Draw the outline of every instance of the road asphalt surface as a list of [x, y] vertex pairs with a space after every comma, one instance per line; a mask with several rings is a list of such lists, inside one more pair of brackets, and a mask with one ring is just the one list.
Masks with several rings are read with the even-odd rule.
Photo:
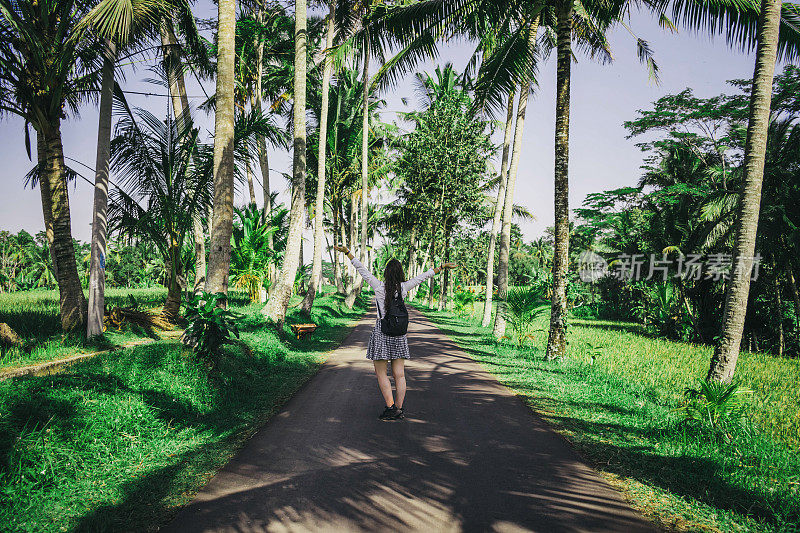
[[245, 446], [162, 531], [199, 532], [333, 532], [338, 531], [511, 532], [526, 531], [549, 532], [623, 532], [656, 531], [655, 527], [638, 516], [615, 491], [581, 460], [566, 441], [420, 313], [412, 309], [409, 339], [412, 359], [406, 365], [408, 388], [405, 420], [386, 423], [377, 419], [383, 407], [371, 361], [365, 359], [366, 346], [376, 317], [373, 308], [318, 372]]

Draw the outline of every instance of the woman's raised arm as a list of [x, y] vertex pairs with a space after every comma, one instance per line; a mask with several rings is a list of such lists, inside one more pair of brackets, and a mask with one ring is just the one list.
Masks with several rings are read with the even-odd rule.
[[423, 282], [428, 279], [439, 273], [441, 270], [455, 268], [457, 265], [453, 263], [444, 263], [441, 267], [437, 267], [429, 270], [420, 274], [409, 280], [403, 283], [404, 290], [409, 291]]
[[372, 289], [376, 291], [383, 288], [383, 284], [357, 259], [354, 256], [346, 246], [337, 245], [333, 248], [338, 251], [346, 254], [351, 261], [352, 264], [363, 278], [365, 279]]

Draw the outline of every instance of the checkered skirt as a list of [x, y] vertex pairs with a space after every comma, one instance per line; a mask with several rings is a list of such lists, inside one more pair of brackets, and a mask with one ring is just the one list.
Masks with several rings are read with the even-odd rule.
[[405, 359], [410, 359], [407, 335], [392, 337], [387, 336], [382, 333], [381, 328], [380, 319], [378, 318], [372, 331], [367, 350], [366, 358], [372, 360], [390, 360], [402, 358]]

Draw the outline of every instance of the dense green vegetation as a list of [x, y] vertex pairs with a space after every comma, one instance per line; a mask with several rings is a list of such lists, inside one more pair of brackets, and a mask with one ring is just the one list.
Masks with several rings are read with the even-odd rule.
[[[129, 342], [146, 338], [158, 339], [159, 329], [148, 329], [129, 324], [121, 328], [109, 327], [103, 339], [88, 340], [79, 335], [63, 335], [58, 317], [58, 292], [50, 290], [36, 290], [23, 292], [0, 294], [0, 322], [6, 323], [23, 338], [24, 342], [21, 347], [4, 348], [0, 360], [0, 368], [11, 368], [66, 357], [77, 353], [104, 350]], [[107, 291], [107, 304], [112, 307], [129, 307], [136, 304], [142, 311], [157, 310], [162, 305], [166, 296], [166, 290], [162, 288], [150, 289], [111, 289]], [[243, 295], [232, 294], [234, 301], [244, 302]]]
[[529, 404], [531, 408], [568, 438], [585, 457], [622, 491], [633, 504], [658, 523], [681, 530], [770, 531], [793, 531], [800, 519], [800, 496], [797, 485], [800, 471], [797, 380], [800, 375], [800, 364], [765, 354], [742, 353], [737, 375], [754, 392], [746, 397], [747, 421], [713, 428], [703, 423], [686, 422], [681, 407], [686, 404], [685, 388], [695, 388], [706, 369], [710, 348], [644, 336], [636, 324], [590, 320], [572, 320], [567, 356], [561, 361], [545, 361], [546, 318], [538, 319], [532, 345], [524, 349], [499, 341], [471, 317], [460, 318], [422, 306], [421, 310], [462, 347]]
[[[286, 329], [282, 338], [273, 329], [267, 328], [256, 304], [236, 308], [244, 317], [239, 326], [247, 351], [238, 345], [226, 347], [213, 370], [175, 341], [163, 341], [98, 357], [48, 377], [24, 377], [0, 382], [0, 525], [10, 530], [40, 531], [87, 530], [149, 530], [166, 520], [176, 507], [188, 501], [194, 492], [318, 369], [327, 351], [337, 346], [350, 330], [348, 326], [364, 312], [366, 299], [360, 300], [351, 311], [338, 296], [320, 297], [311, 317], [320, 327], [314, 335], [297, 342]], [[298, 310], [293, 310], [288, 319], [296, 322]]]
[[[800, 236], [800, 69], [800, 4], [778, 0], [640, 1], [635, 6], [664, 28], [698, 30], [755, 54], [753, 79], [733, 81], [735, 93], [697, 99], [690, 90], [664, 96], [634, 117], [619, 117], [646, 155], [638, 185], [590, 194], [574, 212], [568, 204], [570, 151], [570, 86], [575, 56], [611, 62], [610, 31], [622, 25], [634, 37], [636, 54], [654, 79], [660, 75], [654, 52], [631, 22], [632, 2], [484, 0], [330, 0], [325, 21], [308, 13], [308, 3], [216, 1], [216, 17], [201, 20], [188, 0], [0, 0], [0, 119], [12, 113], [25, 125], [20, 142], [34, 164], [24, 181], [41, 192], [43, 233], [0, 233], [0, 319], [24, 339], [0, 339], [0, 367], [4, 368], [117, 346], [133, 339], [153, 339], [153, 344], [105, 354], [52, 377], [26, 377], [0, 384], [1, 521], [23, 529], [134, 529], [160, 521], [317, 367], [320, 351], [338, 343], [345, 323], [363, 311], [362, 279], [331, 247], [345, 244], [372, 270], [397, 257], [409, 277], [450, 260], [461, 266], [412, 293], [477, 357], [501, 376], [608, 473], [617, 475], [637, 503], [669, 526], [790, 530], [800, 523], [798, 492], [800, 296], [797, 285]], [[528, 99], [538, 97], [544, 63], [553, 57], [555, 67], [554, 220], [545, 235], [527, 243], [516, 221], [532, 214], [514, 203]], [[69, 182], [80, 178], [73, 162], [95, 172], [91, 243], [73, 240]], [[94, 103], [99, 104], [96, 154], [64, 154], [61, 125]], [[418, 108], [398, 115], [400, 123], [384, 123], [382, 93], [415, 72]], [[447, 64], [430, 73], [416, 71], [421, 61], [436, 57], [439, 42], [462, 37], [474, 54], [462, 73]], [[156, 113], [129, 105], [127, 80], [134, 64], [146, 67], [152, 89], [167, 104]], [[291, 149], [290, 200], [280, 205], [270, 167], [271, 151]], [[284, 323], [303, 320], [322, 325], [309, 344], [283, 339]], [[183, 343], [163, 340], [146, 323], [151, 319], [187, 331]], [[304, 234], [313, 218], [313, 263], [304, 265]], [[200, 113], [213, 114], [213, 133], [197, 126]], [[492, 145], [495, 125], [504, 127], [502, 146]], [[204, 96], [188, 94], [188, 81], [197, 82]], [[142, 320], [120, 321], [125, 306]], [[234, 205], [237, 188], [247, 191], [243, 205]], [[703, 264], [698, 275], [684, 267], [694, 260]], [[607, 270], [586, 277], [587, 263]], [[775, 75], [776, 58], [788, 64]], [[756, 278], [750, 260], [760, 257]]]

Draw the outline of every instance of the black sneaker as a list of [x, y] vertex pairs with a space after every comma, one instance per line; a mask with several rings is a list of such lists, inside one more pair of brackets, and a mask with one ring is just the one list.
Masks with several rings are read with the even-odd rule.
[[393, 420], [399, 420], [404, 419], [404, 408], [396, 408], [396, 410], [394, 416], [390, 419]]
[[394, 405], [390, 407], [387, 406], [379, 417], [380, 420], [394, 420], [399, 409]]

